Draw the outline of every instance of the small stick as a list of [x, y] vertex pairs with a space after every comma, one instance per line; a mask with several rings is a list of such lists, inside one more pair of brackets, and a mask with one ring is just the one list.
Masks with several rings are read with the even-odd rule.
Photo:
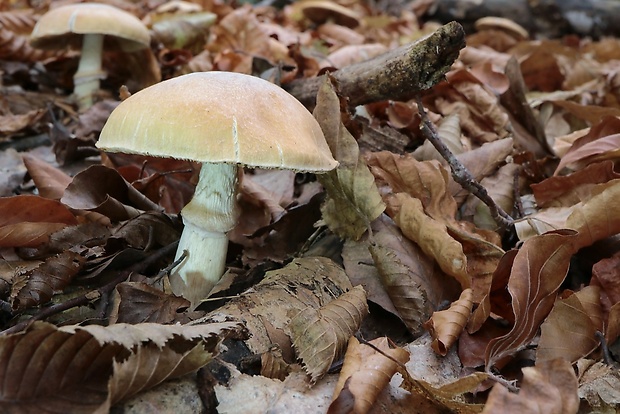
[[452, 153], [440, 138], [436, 129], [430, 120], [422, 104], [420, 97], [417, 97], [418, 110], [422, 119], [421, 128], [424, 135], [441, 155], [448, 163], [450, 167], [453, 179], [465, 189], [478, 198], [489, 207], [492, 216], [498, 225], [503, 228], [507, 228], [513, 224], [513, 218], [502, 209], [488, 194], [487, 190], [479, 183], [475, 179], [467, 169]]
[[144, 271], [152, 264], [169, 255], [174, 253], [179, 243], [175, 242], [158, 250], [153, 252], [143, 260], [122, 271], [111, 281], [105, 285], [95, 290], [90, 291], [84, 294], [61, 303], [59, 303], [43, 309], [29, 319], [21, 322], [1, 332], [0, 335], [4, 335], [19, 332], [26, 329], [37, 320], [41, 320], [75, 307], [85, 305], [91, 301], [100, 298], [101, 296], [110, 292], [120, 283], [126, 280], [132, 273]]

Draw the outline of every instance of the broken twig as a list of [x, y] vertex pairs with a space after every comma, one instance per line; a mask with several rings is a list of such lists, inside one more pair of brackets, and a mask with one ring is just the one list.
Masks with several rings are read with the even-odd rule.
[[513, 218], [502, 209], [489, 195], [485, 187], [478, 183], [469, 171], [454, 155], [443, 142], [440, 138], [434, 125], [430, 120], [422, 104], [421, 99], [417, 97], [418, 110], [422, 120], [421, 127], [422, 132], [449, 165], [453, 179], [465, 189], [478, 198], [489, 207], [492, 216], [495, 221], [500, 227], [505, 229], [513, 224]]

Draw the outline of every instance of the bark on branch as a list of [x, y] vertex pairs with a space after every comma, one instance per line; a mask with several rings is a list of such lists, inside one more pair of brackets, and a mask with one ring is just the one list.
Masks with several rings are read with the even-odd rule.
[[[442, 80], [444, 76], [458, 56], [460, 51], [465, 45], [465, 34], [461, 25], [455, 22], [449, 22], [430, 35], [413, 43], [397, 48], [375, 58], [339, 69], [331, 74], [338, 84], [340, 94], [348, 98], [351, 106], [355, 106], [389, 99], [394, 100], [408, 100], [414, 98], [418, 93], [431, 87]], [[311, 110], [315, 105], [316, 94], [324, 80], [323, 76], [313, 78], [296, 80], [281, 86]]]

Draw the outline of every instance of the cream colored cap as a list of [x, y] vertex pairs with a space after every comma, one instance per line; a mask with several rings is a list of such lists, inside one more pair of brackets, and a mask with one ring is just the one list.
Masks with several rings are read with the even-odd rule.
[[278, 86], [256, 77], [232, 72], [196, 72], [161, 82], [138, 92], [119, 104], [110, 116], [101, 132], [97, 147], [106, 151], [131, 153], [215, 163], [220, 162], [241, 164], [252, 167], [277, 168], [314, 172], [329, 171], [337, 166], [317, 121], [299, 101]]
[[104, 4], [94, 3], [80, 3], [56, 8], [49, 11], [39, 19], [30, 36], [30, 42], [33, 47], [44, 49], [60, 49], [68, 45], [74, 48], [80, 49], [82, 42], [82, 34], [100, 34], [107, 35], [105, 48], [112, 49], [117, 49], [127, 52], [132, 52], [147, 47], [150, 43], [150, 34], [145, 25], [135, 16], [115, 7]]

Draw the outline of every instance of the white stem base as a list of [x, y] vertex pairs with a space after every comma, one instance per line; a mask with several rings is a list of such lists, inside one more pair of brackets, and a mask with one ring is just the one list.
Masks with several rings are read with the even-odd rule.
[[104, 35], [96, 34], [84, 34], [81, 55], [77, 71], [74, 76], [74, 93], [76, 96], [80, 110], [85, 110], [92, 106], [94, 93], [100, 88], [100, 80], [104, 78], [105, 74], [102, 70], [101, 66]]
[[180, 265], [176, 267], [170, 278], [173, 292], [184, 297], [190, 301], [192, 310], [206, 297], [224, 273], [228, 243], [226, 233], [234, 227], [237, 221], [238, 213], [236, 206], [237, 183], [237, 165], [204, 163], [201, 169], [199, 180], [193, 198], [181, 211], [185, 227], [180, 240], [176, 258], [180, 257], [185, 249], [187, 257]]

